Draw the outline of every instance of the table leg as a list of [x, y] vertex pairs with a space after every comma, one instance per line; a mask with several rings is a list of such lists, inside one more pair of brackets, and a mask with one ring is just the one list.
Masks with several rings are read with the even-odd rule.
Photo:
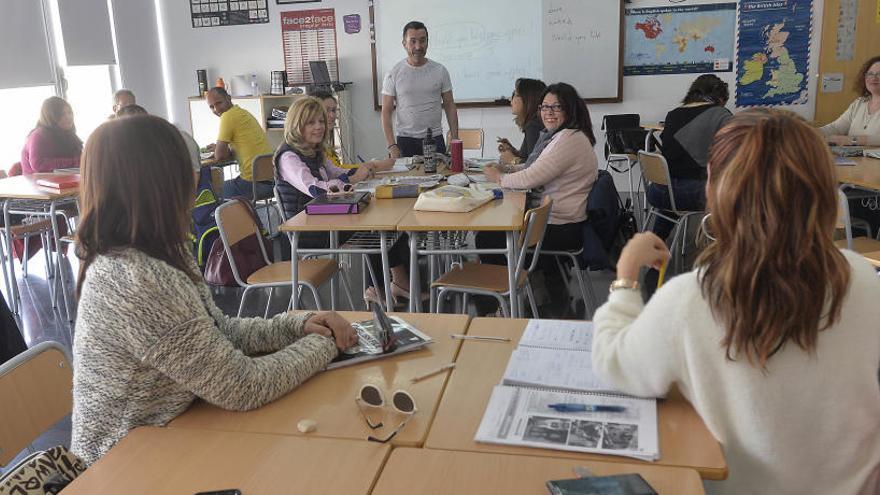
[[510, 314], [512, 318], [519, 318], [519, 306], [517, 296], [517, 279], [515, 271], [516, 269], [516, 246], [515, 231], [506, 231], [507, 245], [508, 275], [508, 280], [510, 291]]
[[418, 294], [420, 293], [418, 267], [418, 232], [409, 232], [410, 254], [410, 265], [409, 269], [410, 275], [410, 291], [409, 312], [418, 312], [419, 300]]
[[9, 298], [10, 308], [14, 314], [19, 313], [18, 297], [18, 291], [17, 282], [15, 276], [13, 247], [13, 243], [11, 231], [11, 216], [9, 212], [10, 204], [10, 200], [6, 200], [3, 205], [4, 227], [6, 230], [6, 251], [8, 255], [8, 264], [5, 264], [3, 268], [6, 272], [6, 277], [4, 277], [6, 282], [7, 295]]
[[56, 201], [50, 202], [50, 217], [54, 238], [56, 251], [55, 258], [56, 279], [60, 280], [62, 301], [68, 321], [72, 321], [68, 302], [67, 289], [62, 269], [61, 259], [62, 255], [61, 246], [61, 239], [56, 212]]
[[296, 310], [298, 305], [299, 292], [298, 275], [298, 268], [297, 247], [299, 235], [299, 232], [293, 231], [291, 234], [291, 270], [292, 290], [290, 306], [292, 310]]
[[[388, 245], [387, 233], [383, 231], [380, 231], [380, 256], [384, 280], [385, 299], [386, 298], [385, 304], [388, 311], [393, 311], [394, 307], [393, 302], [394, 302], [391, 290], [391, 276], [388, 255]], [[413, 293], [410, 293], [412, 299]]]

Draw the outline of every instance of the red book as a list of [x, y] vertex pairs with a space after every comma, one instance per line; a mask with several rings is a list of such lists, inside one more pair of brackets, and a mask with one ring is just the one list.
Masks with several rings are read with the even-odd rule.
[[52, 173], [50, 174], [41, 174], [39, 178], [36, 181], [37, 185], [57, 190], [65, 190], [78, 187], [80, 182], [80, 174], [66, 173]]

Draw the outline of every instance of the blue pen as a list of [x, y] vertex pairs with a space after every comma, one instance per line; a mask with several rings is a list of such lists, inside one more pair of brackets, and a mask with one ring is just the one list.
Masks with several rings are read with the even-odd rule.
[[357, 155], [357, 160], [358, 158], [359, 162], [365, 162], [365, 160], [359, 155]]
[[623, 412], [627, 409], [622, 406], [596, 405], [592, 405], [573, 403], [559, 403], [557, 404], [548, 404], [548, 407], [557, 411], [558, 412]]

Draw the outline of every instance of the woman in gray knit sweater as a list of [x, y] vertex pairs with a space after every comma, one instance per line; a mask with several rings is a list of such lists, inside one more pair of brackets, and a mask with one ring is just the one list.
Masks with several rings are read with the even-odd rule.
[[82, 261], [79, 276], [79, 307], [74, 340], [74, 389], [72, 450], [88, 464], [95, 462], [132, 428], [144, 425], [163, 425], [186, 410], [197, 397], [226, 409], [247, 410], [261, 406], [289, 392], [324, 367], [337, 355], [337, 349], [353, 345], [357, 338], [350, 325], [336, 313], [281, 314], [273, 318], [228, 318], [216, 307], [187, 247], [189, 226], [195, 183], [186, 146], [177, 128], [158, 117], [140, 116], [106, 122], [93, 133], [84, 149], [81, 196], [82, 218], [78, 230], [78, 255]]

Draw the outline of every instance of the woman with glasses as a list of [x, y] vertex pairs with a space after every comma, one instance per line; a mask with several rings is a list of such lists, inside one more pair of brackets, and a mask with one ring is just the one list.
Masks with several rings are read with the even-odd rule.
[[[361, 164], [357, 169], [346, 169], [335, 166], [328, 157], [325, 145], [331, 132], [325, 108], [319, 98], [305, 97], [296, 100], [289, 108], [284, 126], [284, 141], [276, 151], [274, 157], [275, 189], [286, 219], [295, 216], [305, 209], [306, 204], [316, 197], [327, 193], [350, 190], [354, 184], [373, 176], [374, 162]], [[393, 298], [408, 298], [408, 265], [409, 261], [408, 238], [401, 235], [388, 252], [391, 276], [391, 290]], [[329, 232], [304, 232], [299, 236], [298, 248], [327, 248], [329, 244]], [[374, 268], [373, 273], [378, 277], [382, 277], [381, 260], [378, 255], [369, 255]], [[371, 286], [365, 296], [372, 300], [384, 300], [384, 296]], [[353, 232], [340, 233], [339, 244], [349, 239]]]
[[641, 267], [659, 267], [670, 258], [665, 243], [652, 233], [637, 234], [622, 251], [608, 302], [596, 311], [592, 354], [594, 370], [626, 394], [662, 398], [675, 386], [693, 405], [723, 449], [729, 468], [729, 478], [710, 487], [715, 494], [876, 494], [880, 488], [880, 388], [877, 381], [880, 358], [880, 282], [872, 266], [855, 252], [838, 250], [833, 241], [838, 212], [835, 167], [818, 133], [791, 112], [762, 109], [740, 113], [717, 133], [709, 156], [706, 227], [715, 240], [699, 255], [695, 270], [673, 278], [645, 305], [637, 282]]
[[820, 128], [827, 141], [836, 145], [843, 145], [880, 146], [880, 56], [874, 56], [865, 62], [861, 68], [855, 80], [855, 89], [859, 96], [836, 121]]
[[21, 154], [22, 173], [26, 175], [42, 172], [50, 172], [59, 168], [78, 168], [82, 151], [82, 141], [77, 137], [72, 108], [66, 101], [61, 98], [53, 96], [45, 100], [42, 105], [37, 125], [28, 136]]
[[190, 216], [196, 184], [187, 147], [177, 127], [155, 116], [140, 115], [111, 120], [99, 127], [90, 136], [83, 155], [81, 195], [82, 218], [77, 228], [77, 255], [81, 259], [78, 283], [79, 299], [73, 346], [74, 364], [71, 450], [90, 465], [135, 427], [147, 425], [162, 426], [184, 412], [198, 397], [223, 409], [243, 411], [256, 408], [283, 396], [324, 368], [340, 352], [358, 341], [352, 326], [336, 313], [284, 313], [271, 318], [229, 318], [216, 306], [189, 249]]
[[[586, 208], [587, 198], [598, 174], [598, 162], [593, 147], [595, 140], [589, 111], [574, 87], [565, 83], [556, 83], [547, 87], [542, 96], [539, 110], [544, 128], [533, 151], [524, 165], [489, 165], [484, 168], [487, 180], [510, 189], [540, 189], [541, 199], [548, 197], [553, 200], [553, 204], [541, 249], [575, 251], [582, 246], [583, 225], [586, 220]], [[476, 237], [476, 245], [480, 248], [496, 248], [507, 245], [504, 232], [479, 232]], [[481, 255], [482, 262], [496, 264], [507, 264], [504, 255]], [[552, 262], [542, 267], [546, 278], [561, 277]], [[547, 283], [548, 289], [563, 288], [564, 284]]]
[[511, 110], [514, 115], [514, 120], [519, 129], [524, 133], [523, 141], [519, 149], [515, 148], [506, 138], [498, 138], [498, 150], [500, 154], [500, 162], [506, 164], [517, 164], [522, 163], [528, 158], [538, 139], [540, 132], [544, 127], [538, 108], [541, 104], [546, 85], [540, 80], [524, 78], [516, 79], [514, 92], [511, 97]]

